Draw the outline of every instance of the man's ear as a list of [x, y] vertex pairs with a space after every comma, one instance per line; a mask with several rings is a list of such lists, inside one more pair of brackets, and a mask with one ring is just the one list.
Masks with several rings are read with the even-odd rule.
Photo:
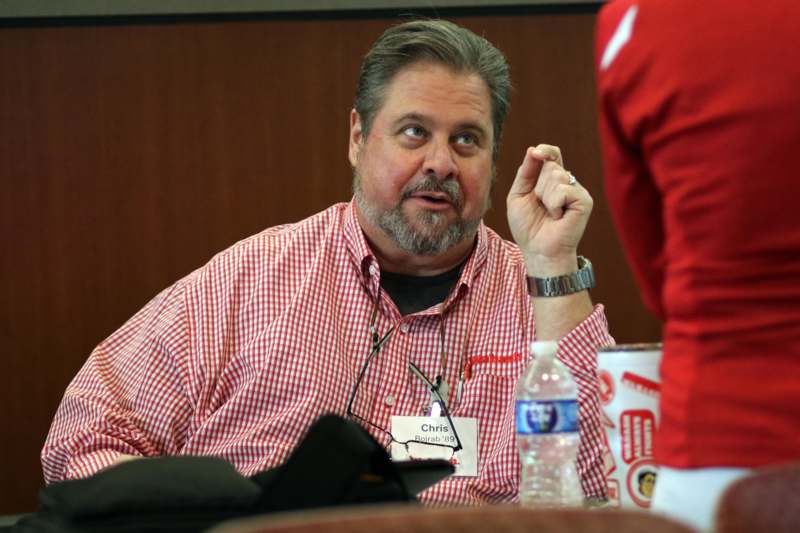
[[349, 159], [352, 166], [355, 167], [357, 163], [359, 153], [363, 139], [363, 133], [361, 121], [359, 114], [355, 109], [352, 109], [350, 115], [349, 155]]

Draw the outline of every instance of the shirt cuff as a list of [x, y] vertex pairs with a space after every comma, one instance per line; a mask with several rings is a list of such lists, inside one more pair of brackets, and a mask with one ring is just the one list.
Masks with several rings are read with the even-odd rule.
[[72, 458], [68, 463], [65, 474], [65, 479], [80, 479], [89, 477], [100, 471], [112, 465], [123, 454], [117, 451], [105, 449], [86, 453]]
[[559, 357], [572, 371], [596, 373], [597, 351], [600, 347], [616, 344], [608, 330], [608, 326], [603, 304], [597, 304], [592, 313], [588, 316], [571, 331], [559, 341]]

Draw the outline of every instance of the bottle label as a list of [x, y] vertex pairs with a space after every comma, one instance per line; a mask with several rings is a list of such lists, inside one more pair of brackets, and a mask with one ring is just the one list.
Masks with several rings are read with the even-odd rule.
[[547, 400], [543, 401], [531, 400], [516, 400], [516, 429], [518, 434], [526, 435], [559, 433], [578, 432], [578, 405], [577, 400]]

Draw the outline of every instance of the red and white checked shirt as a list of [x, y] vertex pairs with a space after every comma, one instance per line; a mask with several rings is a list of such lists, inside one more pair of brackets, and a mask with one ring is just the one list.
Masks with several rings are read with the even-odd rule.
[[[338, 204], [301, 222], [270, 228], [233, 246], [163, 292], [96, 348], [65, 392], [41, 455], [47, 482], [88, 476], [111, 464], [118, 455], [212, 455], [228, 460], [245, 476], [283, 463], [311, 424], [320, 415], [331, 412], [344, 416], [354, 381], [371, 348], [369, 328], [376, 296], [379, 300], [378, 333], [398, 328], [369, 365], [353, 409], [376, 425], [389, 429], [391, 415], [422, 415], [431, 398], [424, 384], [407, 369], [411, 360], [429, 377], [440, 373], [440, 320], [444, 319], [445, 378], [451, 386], [450, 408], [453, 416], [478, 418], [479, 476], [446, 479], [421, 495], [423, 501], [439, 504], [512, 501], [517, 498], [520, 464], [515, 445], [514, 389], [528, 359], [526, 348], [533, 335], [533, 321], [524, 276], [524, 265], [518, 249], [481, 224], [476, 245], [455, 288], [444, 303], [404, 317], [379, 285], [380, 269], [362, 234], [351, 204]], [[579, 386], [581, 446], [578, 467], [587, 496], [604, 496], [605, 490], [595, 368], [597, 346], [612, 343], [601, 305], [562, 341], [559, 355], [572, 371]], [[373, 436], [388, 447], [388, 436], [374, 430]], [[464, 378], [460, 399], [455, 392], [462, 374]]]

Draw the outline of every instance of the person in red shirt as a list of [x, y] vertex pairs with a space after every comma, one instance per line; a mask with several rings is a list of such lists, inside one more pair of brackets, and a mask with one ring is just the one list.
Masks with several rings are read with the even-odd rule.
[[647, 306], [664, 321], [660, 426], [655, 439], [656, 460], [661, 465], [652, 508], [672, 513], [703, 529], [710, 529], [716, 499], [727, 484], [753, 467], [800, 459], [800, 265], [800, 184], [795, 159], [800, 143], [800, 31], [800, 3], [770, 0], [756, 4], [718, 0], [623, 0], [609, 3], [601, 10], [597, 23], [597, 77], [606, 191], [614, 219]]
[[[423, 418], [432, 412], [431, 390], [418, 375], [428, 376], [451, 413], [462, 443], [455, 476], [426, 491], [420, 498], [428, 503], [470, 503], [516, 500], [520, 471], [513, 421], [515, 385], [528, 360], [528, 343], [534, 339], [560, 339], [559, 356], [575, 375], [578, 384], [581, 442], [578, 464], [586, 497], [605, 497], [595, 366], [597, 347], [611, 342], [602, 306], [593, 306], [588, 294], [590, 264], [575, 253], [592, 208], [591, 195], [564, 170], [559, 148], [544, 144], [527, 150], [508, 197], [508, 219], [517, 244], [506, 242], [482, 223], [494, 177], [494, 163], [508, 101], [508, 67], [500, 51], [474, 33], [446, 21], [413, 21], [388, 29], [366, 54], [351, 117], [348, 158], [354, 169], [354, 198], [294, 224], [270, 228], [231, 247], [166, 290], [98, 346], [67, 389], [41, 454], [47, 482], [84, 477], [126, 458], [165, 455], [211, 455], [229, 460], [245, 476], [283, 463], [313, 421], [325, 412], [352, 416], [394, 454], [401, 454], [405, 417]], [[530, 297], [527, 276], [536, 292]]]

